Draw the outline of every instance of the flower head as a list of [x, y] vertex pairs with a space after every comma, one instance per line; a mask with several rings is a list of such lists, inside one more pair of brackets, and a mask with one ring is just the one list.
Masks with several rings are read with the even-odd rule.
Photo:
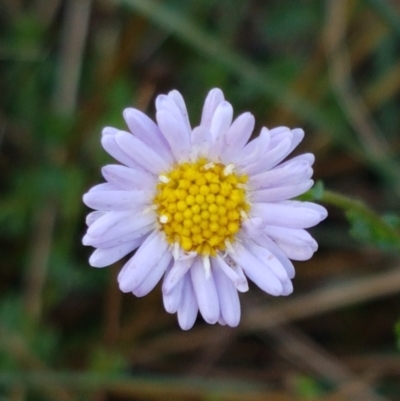
[[288, 199], [298, 196], [312, 187], [312, 165], [315, 157], [311, 154], [304, 154], [283, 162], [304, 137], [304, 130], [281, 127], [271, 129], [263, 128], [256, 138], [249, 142], [255, 123], [252, 113], [243, 113], [233, 121], [233, 109], [218, 88], [209, 92], [204, 104], [200, 125], [192, 130], [184, 100], [178, 91], [174, 91], [156, 98], [156, 123], [136, 109], [129, 108], [124, 111], [124, 117], [130, 132], [108, 127], [103, 130], [101, 142], [105, 150], [121, 164], [107, 165], [101, 170], [106, 182], [95, 186], [82, 197], [86, 205], [96, 210], [87, 216], [88, 229], [82, 243], [97, 248], [89, 259], [93, 267], [106, 267], [136, 250], [120, 271], [118, 278], [120, 289], [140, 297], [149, 293], [161, 279], [164, 307], [170, 313], [177, 313], [180, 326], [184, 329], [192, 328], [199, 310], [206, 322], [237, 326], [240, 319], [240, 306], [238, 292], [248, 291], [247, 277], [264, 291], [274, 296], [291, 294], [293, 288], [291, 280], [295, 273], [291, 260], [308, 260], [317, 249], [317, 242], [304, 230], [317, 224], [327, 216], [326, 210], [317, 204]]

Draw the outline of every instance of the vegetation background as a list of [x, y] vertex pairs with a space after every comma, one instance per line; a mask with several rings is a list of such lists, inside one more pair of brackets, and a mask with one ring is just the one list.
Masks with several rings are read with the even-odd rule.
[[[399, 204], [400, 194], [400, 2], [392, 0], [297, 0], [0, 0], [0, 401], [43, 401], [205, 400], [209, 401], [400, 400], [400, 359], [395, 326], [400, 314]], [[237, 113], [249, 110], [255, 114], [258, 126], [302, 126], [307, 134], [298, 152], [312, 151], [316, 156], [315, 175], [320, 182], [307, 196], [327, 206], [330, 217], [312, 232], [321, 246], [312, 261], [296, 263], [295, 293], [287, 298], [272, 298], [254, 287], [241, 297], [243, 318], [238, 329], [205, 325], [200, 318], [191, 332], [181, 332], [174, 317], [163, 310], [159, 287], [142, 300], [120, 292], [115, 282], [121, 263], [105, 269], [93, 269], [87, 264], [91, 249], [81, 246], [87, 209], [81, 202], [82, 193], [101, 180], [100, 167], [112, 160], [100, 147], [100, 129], [106, 125], [124, 127], [121, 111], [131, 105], [153, 116], [155, 95], [177, 88], [185, 96], [193, 125], [198, 121], [204, 97], [212, 87], [221, 87]]]

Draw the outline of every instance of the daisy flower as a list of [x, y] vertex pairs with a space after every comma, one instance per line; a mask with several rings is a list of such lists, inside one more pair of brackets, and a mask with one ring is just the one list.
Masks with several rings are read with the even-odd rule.
[[130, 132], [109, 127], [103, 129], [101, 141], [103, 148], [121, 164], [110, 164], [101, 169], [106, 182], [93, 187], [83, 197], [84, 204], [95, 210], [87, 216], [88, 229], [82, 244], [97, 248], [90, 257], [89, 263], [95, 267], [107, 266], [136, 251], [128, 260], [119, 273], [118, 280], [121, 291], [141, 297], [149, 293], [162, 278], [163, 303], [167, 312], [177, 314], [180, 327], [186, 331], [193, 326], [199, 311], [207, 323], [237, 326], [240, 319], [240, 305], [238, 292], [248, 291], [248, 278], [262, 290], [274, 296], [291, 294], [293, 288], [291, 280], [296, 274], [291, 260], [308, 260], [317, 249], [317, 243], [305, 229], [316, 225], [328, 215], [324, 207], [317, 204], [288, 199], [298, 196], [311, 188], [314, 156], [308, 153], [283, 161], [303, 139], [304, 130], [279, 127], [270, 130], [264, 127], [256, 138], [249, 142], [255, 123], [253, 115], [247, 111], [233, 120], [233, 109], [219, 88], [209, 92], [203, 107], [200, 125], [192, 129], [183, 97], [175, 90], [156, 98], [156, 123], [137, 109], [127, 108], [123, 114]]

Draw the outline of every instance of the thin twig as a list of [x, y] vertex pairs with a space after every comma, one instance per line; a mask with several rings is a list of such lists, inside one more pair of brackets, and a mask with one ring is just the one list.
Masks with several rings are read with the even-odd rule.
[[[203, 378], [199, 379], [186, 377], [160, 376], [155, 377], [134, 375], [127, 377], [121, 376], [117, 377], [107, 374], [101, 374], [81, 372], [57, 372], [41, 373], [28, 371], [23, 374], [0, 372], [0, 384], [4, 386], [23, 384], [33, 388], [39, 388], [44, 385], [63, 385], [75, 390], [86, 391], [92, 391], [98, 389], [102, 389], [118, 397], [133, 397], [145, 400], [161, 400], [180, 399], [188, 401], [216, 400], [225, 401], [301, 401], [305, 399], [292, 395], [270, 390], [264, 385], [229, 380], [207, 379]], [[340, 397], [329, 398], [330, 401], [345, 401]], [[315, 398], [314, 401], [326, 401], [326, 397], [322, 399]]]
[[52, 238], [55, 224], [56, 214], [56, 206], [53, 201], [49, 201], [37, 210], [34, 217], [31, 240], [30, 251], [28, 255], [28, 261], [25, 276], [25, 290], [24, 299], [27, 312], [32, 319], [36, 320], [40, 318], [42, 311], [42, 294], [46, 279], [48, 262], [52, 245]]
[[61, 114], [69, 116], [76, 110], [78, 89], [83, 58], [84, 48], [86, 41], [91, 8], [91, 0], [68, 0], [67, 6], [59, 67], [58, 85], [57, 85], [54, 97], [54, 108]]
[[303, 367], [310, 369], [315, 373], [324, 379], [334, 384], [336, 388], [335, 393], [350, 401], [384, 401], [388, 399], [376, 394], [374, 389], [357, 376], [345, 365], [338, 359], [322, 347], [318, 345], [310, 338], [303, 333], [291, 326], [281, 326], [268, 329], [268, 335], [273, 337], [280, 352], [284, 354], [291, 362], [296, 361]]
[[318, 315], [351, 305], [358, 304], [375, 299], [395, 294], [400, 292], [400, 267], [396, 266], [396, 268], [380, 273], [341, 283], [331, 287], [319, 289], [305, 295], [298, 296], [285, 301], [284, 303], [269, 307], [258, 306], [246, 311], [244, 315], [244, 325], [246, 330], [257, 330], [279, 325], [287, 322], [306, 318]]

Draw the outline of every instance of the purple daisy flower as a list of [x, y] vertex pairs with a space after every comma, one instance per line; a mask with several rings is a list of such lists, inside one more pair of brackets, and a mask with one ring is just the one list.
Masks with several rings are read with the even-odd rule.
[[313, 154], [304, 154], [282, 162], [304, 138], [303, 130], [280, 127], [269, 130], [263, 127], [258, 137], [249, 142], [255, 123], [253, 114], [245, 112], [233, 120], [233, 110], [220, 89], [214, 89], [209, 92], [204, 104], [200, 125], [192, 130], [184, 100], [177, 90], [156, 98], [156, 123], [138, 110], [129, 107], [123, 113], [130, 132], [108, 127], [104, 128], [101, 141], [105, 150], [121, 164], [107, 165], [101, 170], [106, 182], [95, 186], [83, 196], [84, 204], [96, 210], [87, 216], [88, 229], [82, 243], [97, 248], [89, 259], [93, 267], [106, 267], [136, 250], [119, 273], [118, 279], [120, 290], [141, 297], [149, 293], [161, 279], [164, 306], [168, 313], [177, 313], [180, 326], [185, 330], [192, 328], [199, 310], [206, 322], [237, 326], [240, 319], [240, 305], [238, 293], [248, 291], [248, 278], [265, 292], [275, 296], [291, 294], [295, 270], [290, 260], [308, 260], [318, 248], [317, 243], [305, 229], [316, 225], [328, 215], [326, 209], [317, 204], [289, 199], [297, 196], [312, 188]]

